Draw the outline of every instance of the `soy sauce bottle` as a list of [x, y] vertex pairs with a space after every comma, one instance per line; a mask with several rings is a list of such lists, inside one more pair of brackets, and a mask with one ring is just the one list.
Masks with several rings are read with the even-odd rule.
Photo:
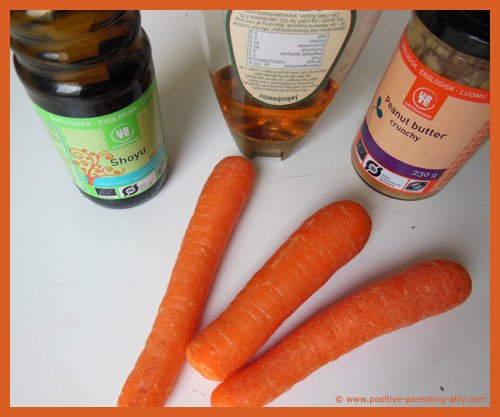
[[125, 208], [138, 205], [154, 196], [165, 182], [167, 173], [167, 156], [149, 40], [141, 25], [140, 13], [136, 11], [80, 10], [25, 10], [10, 12], [11, 29], [10, 33], [16, 71], [66, 165], [75, 184], [86, 197], [100, 205], [113, 208]]

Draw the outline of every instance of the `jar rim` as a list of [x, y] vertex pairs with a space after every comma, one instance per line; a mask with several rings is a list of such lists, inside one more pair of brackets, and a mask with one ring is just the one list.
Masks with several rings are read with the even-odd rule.
[[443, 42], [463, 53], [482, 59], [490, 60], [490, 14], [489, 10], [418, 10], [414, 12], [427, 28], [430, 31]]

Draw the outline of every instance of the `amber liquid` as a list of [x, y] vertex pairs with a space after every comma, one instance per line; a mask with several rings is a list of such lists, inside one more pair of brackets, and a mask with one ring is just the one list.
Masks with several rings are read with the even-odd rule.
[[310, 98], [296, 105], [284, 108], [273, 108], [265, 107], [257, 102], [245, 93], [235, 76], [230, 65], [220, 69], [211, 75], [212, 83], [218, 100], [227, 124], [234, 139], [241, 152], [246, 156], [250, 158], [257, 156], [276, 156], [285, 159], [309, 132], [333, 98], [339, 86], [332, 80], [328, 78], [322, 87]]

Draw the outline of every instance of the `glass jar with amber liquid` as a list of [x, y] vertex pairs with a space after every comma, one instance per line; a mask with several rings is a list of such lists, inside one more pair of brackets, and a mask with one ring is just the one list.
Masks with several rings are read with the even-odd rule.
[[132, 207], [146, 201], [157, 193], [165, 182], [167, 173], [167, 156], [164, 141], [162, 123], [149, 40], [141, 25], [140, 13], [136, 11], [80, 10], [21, 10], [11, 12], [11, 47], [13, 51], [15, 68], [48, 132], [66, 165], [75, 184], [85, 196], [97, 204], [114, 208]]
[[200, 11], [200, 29], [204, 50], [213, 87], [229, 130], [241, 152], [248, 157], [263, 156], [288, 157], [311, 130], [330, 103], [361, 52], [379, 17], [381, 11], [329, 10], [239, 10], [217, 11]]

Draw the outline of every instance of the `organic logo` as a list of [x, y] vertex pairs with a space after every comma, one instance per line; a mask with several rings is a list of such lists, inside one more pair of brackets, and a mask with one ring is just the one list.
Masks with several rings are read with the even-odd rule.
[[117, 143], [122, 143], [130, 140], [133, 138], [135, 131], [133, 127], [129, 124], [122, 124], [120, 125], [115, 127], [111, 132], [111, 139]]
[[435, 107], [437, 99], [436, 94], [430, 89], [425, 87], [421, 87], [416, 89], [413, 93], [412, 97], [413, 103], [419, 110], [429, 111]]
[[429, 182], [419, 181], [415, 181], [408, 184], [405, 189], [409, 191], [419, 191], [425, 188], [428, 183]]

